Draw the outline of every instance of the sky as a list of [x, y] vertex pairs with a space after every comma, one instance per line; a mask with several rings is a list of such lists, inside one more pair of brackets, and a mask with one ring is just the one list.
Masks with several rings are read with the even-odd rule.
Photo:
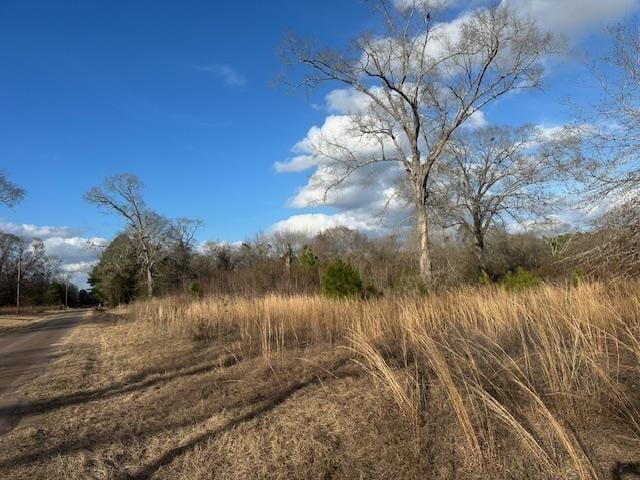
[[[382, 227], [373, 214], [380, 201], [376, 188], [346, 190], [323, 205], [308, 197], [313, 165], [295, 165], [305, 154], [305, 142], [313, 132], [344, 113], [353, 95], [330, 84], [313, 92], [292, 89], [276, 82], [284, 71], [278, 47], [287, 32], [314, 39], [328, 46], [344, 46], [362, 30], [376, 27], [376, 16], [359, 0], [327, 0], [320, 2], [288, 0], [229, 2], [195, 1], [61, 1], [0, 0], [0, 168], [28, 193], [23, 202], [12, 209], [0, 207], [0, 230], [44, 239], [49, 253], [59, 256], [78, 284], [100, 251], [87, 245], [102, 245], [123, 227], [122, 222], [84, 202], [81, 196], [108, 175], [127, 172], [137, 175], [144, 181], [147, 205], [166, 216], [198, 218], [204, 222], [198, 239], [234, 242], [279, 228], [314, 230], [342, 224], [370, 232]], [[629, 19], [640, 10], [639, 0], [502, 0], [540, 21], [541, 27], [566, 38], [570, 51], [548, 62], [544, 91], [510, 96], [482, 112], [476, 123], [534, 123], [551, 129], [573, 119], [568, 100], [589, 101], [592, 93], [578, 52], [601, 46], [601, 30], [605, 22]], [[446, 22], [483, 5], [483, 0], [462, 1], [446, 0], [450, 8]]]

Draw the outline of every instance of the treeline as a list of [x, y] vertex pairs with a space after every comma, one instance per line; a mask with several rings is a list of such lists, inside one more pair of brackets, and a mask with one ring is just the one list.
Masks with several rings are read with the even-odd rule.
[[38, 239], [29, 239], [10, 234], [0, 232], [0, 307], [14, 307], [18, 310], [23, 306], [61, 306], [65, 305], [74, 306], [80, 303], [89, 301], [89, 294], [85, 291], [81, 292], [61, 273], [59, 260], [55, 257], [47, 255], [44, 243]]
[[[160, 296], [178, 293], [196, 296], [215, 294], [230, 294], [255, 295], [273, 292], [286, 294], [327, 292], [327, 288], [367, 296], [426, 291], [419, 274], [417, 236], [412, 234], [404, 236], [392, 235], [372, 237], [344, 227], [337, 227], [312, 236], [295, 233], [279, 233], [257, 236], [252, 240], [236, 244], [210, 241], [198, 246], [192, 235], [186, 243], [170, 236], [163, 237], [163, 242], [154, 246], [156, 257], [153, 273], [155, 295]], [[439, 288], [486, 282], [536, 282], [540, 280], [563, 283], [580, 281], [588, 277], [614, 276], [616, 272], [610, 270], [603, 272], [592, 259], [584, 254], [601, 245], [604, 237], [614, 237], [613, 231], [598, 228], [590, 232], [548, 236], [525, 233], [514, 234], [497, 228], [487, 232], [486, 250], [482, 266], [478, 261], [474, 240], [460, 231], [441, 235], [433, 243], [434, 274]], [[148, 295], [146, 274], [132, 231], [117, 236], [105, 250], [89, 278], [94, 294], [106, 304], [120, 304]]]
[[[43, 241], [37, 238], [30, 238], [20, 237], [13, 234], [0, 232], [0, 307], [14, 307], [19, 312], [22, 306], [72, 306], [89, 304], [94, 301], [86, 290], [79, 291], [77, 287], [70, 282], [68, 275], [61, 271], [59, 258], [48, 255]], [[5, 173], [0, 170], [0, 204], [9, 207], [13, 207], [24, 198], [25, 190], [10, 181]]]

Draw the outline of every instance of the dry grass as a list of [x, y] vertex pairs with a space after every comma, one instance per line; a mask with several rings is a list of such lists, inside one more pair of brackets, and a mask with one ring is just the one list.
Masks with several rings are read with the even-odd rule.
[[611, 286], [588, 284], [569, 289], [547, 286], [516, 294], [499, 289], [463, 289], [426, 297], [383, 298], [371, 301], [334, 301], [316, 297], [208, 298], [196, 301], [174, 297], [132, 305], [127, 316], [102, 316], [74, 331], [50, 373], [24, 391], [32, 401], [23, 411], [26, 422], [0, 441], [0, 477], [5, 478], [285, 478], [583, 479], [610, 478], [614, 463], [640, 461], [640, 301], [637, 284]]
[[456, 444], [454, 462], [465, 471], [480, 471], [509, 477], [508, 469], [516, 469], [536, 478], [603, 478], [616, 460], [632, 460], [633, 452], [640, 452], [640, 304], [637, 284], [617, 285], [585, 284], [572, 289], [546, 286], [516, 294], [498, 288], [456, 290], [425, 298], [388, 298], [364, 302], [356, 300], [332, 301], [317, 297], [208, 298], [195, 302], [174, 298], [138, 304], [131, 308], [135, 317], [159, 326], [209, 340], [234, 339], [247, 355], [259, 355], [272, 363], [288, 350], [320, 345], [344, 346], [359, 361], [414, 426], [416, 448], [437, 448], [440, 442]]

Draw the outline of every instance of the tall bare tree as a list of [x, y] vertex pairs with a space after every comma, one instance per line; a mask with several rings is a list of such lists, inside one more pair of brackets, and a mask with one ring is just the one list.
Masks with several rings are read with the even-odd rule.
[[557, 138], [548, 138], [533, 127], [527, 126], [518, 129], [494, 126], [459, 132], [449, 144], [437, 170], [438, 184], [434, 186], [436, 206], [446, 226], [460, 226], [473, 241], [476, 260], [481, 273], [486, 273], [485, 252], [485, 240], [488, 230], [492, 227], [510, 222], [520, 223], [538, 221], [557, 210], [561, 205], [560, 198], [576, 157], [577, 147], [571, 137], [560, 131]]
[[24, 198], [25, 193], [24, 189], [17, 186], [8, 179], [6, 173], [0, 171], [0, 205], [5, 205], [11, 207], [15, 206], [16, 204]]
[[152, 297], [154, 290], [155, 268], [162, 250], [163, 242], [170, 232], [170, 224], [165, 218], [146, 207], [142, 194], [143, 184], [136, 176], [129, 174], [120, 174], [106, 178], [101, 186], [94, 187], [85, 194], [85, 199], [101, 208], [118, 214], [125, 220], [130, 234], [136, 246], [146, 281], [148, 297]]
[[[533, 22], [517, 15], [505, 5], [474, 10], [449, 23], [438, 23], [437, 2], [418, 0], [403, 2], [381, 0], [374, 4], [383, 18], [383, 34], [364, 33], [346, 50], [334, 50], [320, 47], [310, 42], [292, 39], [287, 42], [287, 52], [291, 63], [306, 67], [302, 85], [313, 87], [325, 82], [333, 82], [347, 86], [366, 100], [366, 108], [351, 115], [348, 130], [352, 141], [342, 141], [336, 138], [325, 138], [315, 146], [318, 159], [328, 165], [334, 177], [326, 183], [326, 192], [340, 184], [356, 170], [380, 162], [397, 162], [401, 167], [412, 195], [420, 241], [420, 271], [422, 279], [429, 289], [433, 286], [429, 236], [430, 228], [429, 201], [432, 194], [432, 174], [454, 132], [484, 107], [511, 91], [540, 87], [543, 69], [540, 60], [554, 49], [550, 37], [541, 33]], [[353, 139], [366, 144], [362, 151], [357, 151]]]

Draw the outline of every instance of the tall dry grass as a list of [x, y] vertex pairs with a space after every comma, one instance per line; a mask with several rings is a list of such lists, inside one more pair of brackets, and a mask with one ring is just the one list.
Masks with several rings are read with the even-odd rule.
[[263, 355], [267, 361], [290, 349], [326, 344], [342, 346], [372, 375], [378, 385], [416, 427], [416, 443], [430, 441], [429, 434], [456, 439], [461, 462], [469, 468], [483, 468], [502, 455], [517, 455], [545, 478], [601, 479], [604, 471], [584, 436], [603, 425], [640, 444], [640, 284], [605, 285], [594, 283], [571, 288], [544, 286], [517, 294], [499, 288], [461, 289], [430, 296], [335, 301], [315, 296], [283, 296], [208, 298], [195, 301], [183, 298], [158, 299], [130, 306], [133, 317], [206, 340], [221, 339], [239, 344], [248, 354]]

